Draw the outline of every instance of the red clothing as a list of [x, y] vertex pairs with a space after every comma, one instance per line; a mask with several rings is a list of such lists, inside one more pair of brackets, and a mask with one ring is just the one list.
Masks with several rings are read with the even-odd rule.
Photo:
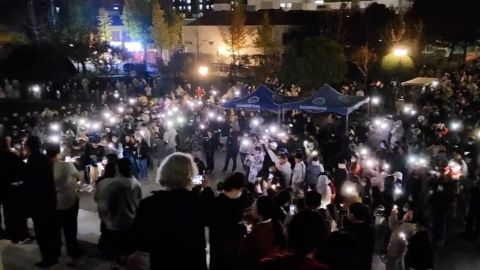
[[319, 262], [311, 258], [303, 257], [297, 257], [293, 255], [289, 254], [282, 254], [276, 256], [272, 258], [265, 259], [261, 261], [259, 269], [262, 270], [329, 270], [329, 267], [327, 265], [319, 263]]
[[241, 254], [243, 266], [244, 269], [255, 269], [258, 264], [263, 258], [267, 258], [277, 253], [278, 252], [278, 248], [275, 243], [275, 237], [272, 224], [271, 222], [257, 224], [253, 227], [251, 232], [246, 236], [242, 244], [241, 249]]

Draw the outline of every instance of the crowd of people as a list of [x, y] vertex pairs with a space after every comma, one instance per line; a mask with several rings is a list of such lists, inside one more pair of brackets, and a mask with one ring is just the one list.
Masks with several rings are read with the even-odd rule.
[[[321, 115], [295, 111], [287, 113], [283, 122], [279, 123], [275, 114], [266, 111], [224, 110], [221, 105], [224, 100], [247, 94], [254, 86], [233, 85], [223, 96], [220, 90], [179, 86], [166, 95], [151, 92], [151, 84], [140, 78], [128, 83], [114, 82], [105, 84], [99, 99], [92, 99], [91, 91], [101, 89], [85, 79], [73, 83], [88, 102], [68, 102], [60, 108], [46, 108], [42, 111], [14, 112], [1, 118], [0, 162], [8, 169], [0, 169], [1, 193], [5, 223], [4, 237], [20, 244], [31, 241], [26, 221], [30, 216], [34, 222], [35, 235], [43, 260], [37, 266], [44, 267], [58, 263], [62, 230], [69, 256], [76, 260], [83, 255], [76, 239], [79, 202], [78, 190], [93, 193], [101, 223], [100, 251], [117, 267], [133, 267], [142, 254], [149, 254], [150, 269], [371, 269], [374, 258], [385, 263], [387, 270], [425, 270], [434, 268], [433, 250], [435, 245], [443, 246], [448, 239], [449, 217], [465, 216], [466, 221], [465, 234], [471, 238], [478, 236], [480, 225], [480, 184], [478, 180], [477, 141], [480, 137], [477, 118], [480, 93], [476, 84], [479, 78], [464, 71], [445, 75], [416, 93], [406, 93], [402, 102], [396, 102], [382, 83], [377, 82], [367, 89], [355, 84], [344, 85], [343, 92], [370, 97], [369, 111], [360, 113], [346, 131], [343, 118], [332, 114]], [[153, 177], [161, 189], [143, 199], [141, 186]], [[38, 98], [46, 98], [48, 83], [35, 90]], [[225, 164], [215, 164], [215, 157], [224, 151]], [[220, 169], [227, 175], [225, 179], [212, 179]]]

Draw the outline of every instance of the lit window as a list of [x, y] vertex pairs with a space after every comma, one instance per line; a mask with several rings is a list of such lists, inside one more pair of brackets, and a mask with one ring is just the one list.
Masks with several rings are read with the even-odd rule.
[[201, 4], [199, 4], [199, 9], [202, 10], [203, 9], [203, 5]]
[[118, 6], [114, 6], [113, 9], [115, 10], [119, 10], [119, 7]]
[[292, 3], [287, 3], [287, 8], [291, 8], [292, 7]]
[[189, 4], [191, 3], [191, 0], [189, 0], [185, 1]]
[[188, 11], [191, 11], [191, 6], [189, 6], [187, 7]]
[[324, 4], [324, 0], [315, 0], [315, 4], [318, 4], [316, 5], [320, 4]]
[[283, 8], [285, 8], [286, 7], [285, 3], [280, 3], [280, 7]]

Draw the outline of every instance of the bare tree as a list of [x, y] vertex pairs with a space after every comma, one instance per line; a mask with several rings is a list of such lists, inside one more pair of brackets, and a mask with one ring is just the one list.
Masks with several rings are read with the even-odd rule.
[[367, 46], [362, 46], [353, 54], [352, 58], [352, 62], [356, 65], [363, 75], [364, 77], [364, 85], [366, 85], [368, 79], [368, 75], [371, 64], [376, 61], [377, 57], [375, 53], [370, 50]]

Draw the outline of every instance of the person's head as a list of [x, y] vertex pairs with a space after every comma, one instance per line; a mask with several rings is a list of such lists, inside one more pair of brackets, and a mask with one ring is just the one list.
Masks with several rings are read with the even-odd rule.
[[303, 161], [303, 154], [299, 153], [296, 153], [295, 156], [295, 163], [299, 163]]
[[283, 165], [284, 164], [288, 162], [288, 156], [286, 154], [282, 153], [281, 152], [278, 156], [278, 160], [279, 164]]
[[286, 190], [283, 190], [277, 194], [274, 199], [277, 206], [281, 207], [287, 205], [291, 202], [291, 196], [290, 192]]
[[355, 261], [346, 259], [355, 256], [356, 248], [356, 241], [353, 235], [347, 232], [343, 231], [336, 231], [331, 233], [328, 237], [328, 244], [327, 257], [327, 262], [332, 269], [356, 269]]
[[118, 160], [117, 165], [118, 173], [124, 177], [131, 177], [132, 175], [132, 162], [127, 158], [121, 158], [123, 159]]
[[327, 232], [326, 225], [323, 219], [319, 214], [312, 211], [303, 211], [296, 214], [291, 221], [288, 227], [288, 241], [287, 241], [289, 250], [298, 256], [306, 256], [312, 253], [326, 242]]
[[35, 153], [40, 152], [41, 145], [41, 141], [39, 137], [37, 136], [29, 136], [27, 139], [26, 144], [25, 142], [26, 150], [30, 153]]
[[267, 196], [261, 196], [257, 198], [252, 207], [252, 215], [259, 220], [264, 221], [262, 220], [267, 220], [273, 217], [275, 212], [275, 208], [274, 203], [271, 197]]
[[198, 169], [191, 155], [183, 153], [173, 153], [165, 158], [158, 169], [156, 182], [168, 190], [172, 190], [187, 189], [192, 186], [192, 178], [198, 174]]
[[245, 176], [243, 173], [237, 172], [225, 179], [224, 183], [223, 183], [222, 187], [225, 193], [229, 198], [234, 199], [241, 197], [246, 182], [245, 180]]
[[307, 191], [305, 195], [305, 205], [307, 209], [312, 210], [316, 210], [320, 207], [321, 203], [322, 195], [315, 191]]
[[116, 173], [116, 169], [118, 161], [118, 156], [115, 154], [108, 154], [107, 156], [106, 154], [107, 163], [105, 166], [104, 172], [103, 176], [106, 178], [111, 178], [115, 177]]
[[256, 153], [261, 153], [262, 150], [260, 146], [257, 146], [254, 148]]
[[365, 205], [361, 204], [363, 203], [356, 202], [356, 203], [351, 204], [348, 210], [348, 219], [353, 223], [362, 223], [366, 221], [367, 219], [368, 211]]
[[47, 144], [45, 147], [47, 157], [51, 159], [56, 159], [60, 153], [61, 152], [61, 148], [59, 144]]

